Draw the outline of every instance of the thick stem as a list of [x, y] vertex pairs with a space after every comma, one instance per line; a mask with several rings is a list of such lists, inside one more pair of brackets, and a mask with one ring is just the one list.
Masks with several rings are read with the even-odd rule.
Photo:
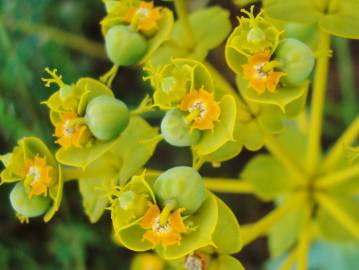
[[326, 158], [324, 160], [321, 167], [321, 171], [323, 172], [332, 170], [335, 166], [338, 161], [342, 158], [345, 153], [345, 149], [349, 146], [358, 138], [359, 134], [359, 116], [357, 116], [352, 123], [337, 141], [330, 151]]
[[186, 33], [187, 40], [186, 44], [187, 49], [191, 50], [193, 48], [194, 44], [194, 38], [193, 34], [189, 20], [187, 9], [186, 2], [185, 0], [174, 0], [175, 8], [177, 14], [180, 22]]
[[283, 215], [284, 216], [296, 206], [303, 202], [305, 195], [302, 193], [298, 193], [293, 196], [280, 206], [275, 209], [268, 214], [260, 220], [255, 223], [250, 225], [242, 226], [242, 245], [245, 246], [249, 244], [255, 240], [259, 237], [267, 233], [272, 227], [275, 223], [282, 219]]
[[321, 154], [321, 143], [322, 125], [324, 104], [327, 85], [328, 70], [329, 66], [330, 46], [330, 35], [321, 31], [319, 39], [318, 59], [314, 79], [313, 87], [312, 102], [309, 130], [309, 136], [307, 150], [307, 166], [311, 175], [317, 167]]
[[241, 180], [237, 179], [219, 178], [205, 178], [205, 184], [206, 188], [215, 192], [226, 193], [253, 193], [254, 191], [252, 186], [248, 182]]

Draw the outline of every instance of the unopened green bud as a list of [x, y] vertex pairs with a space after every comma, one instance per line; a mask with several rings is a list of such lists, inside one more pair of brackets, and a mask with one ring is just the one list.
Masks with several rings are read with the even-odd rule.
[[307, 45], [300, 41], [295, 39], [285, 39], [280, 42], [278, 47], [275, 52], [275, 60], [279, 60], [282, 65], [279, 69], [287, 74], [283, 76], [281, 80], [284, 84], [291, 86], [297, 86], [304, 82], [307, 78], [311, 72], [313, 68], [315, 60], [314, 55], [312, 51]]
[[49, 208], [51, 203], [51, 199], [47, 197], [41, 196], [34, 196], [30, 197], [23, 183], [24, 182], [18, 182], [12, 190], [10, 194], [10, 201], [12, 206], [15, 211], [23, 216], [28, 218], [35, 217], [39, 216], [45, 213]]
[[137, 32], [129, 26], [123, 25], [118, 25], [110, 28], [106, 35], [105, 40], [105, 45], [107, 54], [110, 59], [113, 63], [121, 66], [125, 66], [132, 65], [138, 63], [145, 54], [148, 46], [147, 41], [141, 34]]
[[254, 27], [248, 32], [247, 36], [247, 40], [252, 43], [256, 43], [256, 44], [261, 42], [265, 40], [266, 36], [265, 32], [260, 28], [257, 26], [255, 27]]
[[177, 109], [172, 109], [166, 113], [161, 123], [161, 132], [165, 140], [170, 144], [174, 146], [181, 147], [189, 146], [197, 143], [200, 138], [201, 134], [200, 130], [194, 129], [191, 130], [190, 124], [186, 122], [185, 115], [184, 113]]
[[191, 167], [179, 166], [170, 169], [162, 173], [155, 181], [153, 189], [156, 197], [159, 201], [163, 208], [168, 202], [174, 202], [177, 208], [185, 208], [184, 214], [190, 214], [195, 213], [201, 206], [205, 199], [206, 195], [205, 189], [204, 182], [200, 174], [196, 170]]
[[129, 120], [129, 112], [126, 104], [119, 100], [113, 97], [107, 96], [100, 96], [91, 100], [86, 109], [85, 119], [88, 126], [91, 132], [97, 139], [104, 140], [110, 140], [115, 138], [127, 127]]

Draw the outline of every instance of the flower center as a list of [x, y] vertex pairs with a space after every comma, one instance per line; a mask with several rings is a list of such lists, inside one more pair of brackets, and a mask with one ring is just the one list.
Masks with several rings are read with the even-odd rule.
[[171, 229], [170, 222], [168, 221], [163, 225], [161, 225], [160, 220], [160, 216], [157, 216], [154, 220], [154, 222], [152, 226], [152, 230], [160, 234], [165, 234], [171, 231]]
[[40, 177], [41, 176], [38, 168], [34, 166], [31, 166], [28, 170], [28, 172], [26, 176], [28, 177], [32, 177], [33, 179], [32, 183], [36, 182]]
[[262, 70], [267, 62], [264, 62], [254, 66], [255, 74], [256, 77], [260, 79], [266, 79], [268, 76], [268, 72], [263, 72], [263, 70]]
[[188, 110], [191, 113], [195, 111], [199, 112], [198, 113], [197, 117], [195, 118], [199, 120], [205, 118], [208, 112], [208, 110], [206, 106], [203, 101], [199, 100], [197, 100], [193, 102], [191, 106]]
[[190, 270], [204, 270], [208, 269], [206, 259], [203, 255], [196, 253], [194, 253], [194, 254], [186, 256], [184, 260], [184, 265], [185, 269]]
[[64, 128], [63, 135], [66, 136], [71, 136], [74, 132], [76, 130], [76, 126], [71, 126], [70, 123], [71, 123], [70, 120], [66, 120], [64, 123]]
[[150, 9], [149, 8], [141, 7], [137, 9], [136, 14], [139, 15], [143, 16], [144, 17], [149, 17], [150, 13]]

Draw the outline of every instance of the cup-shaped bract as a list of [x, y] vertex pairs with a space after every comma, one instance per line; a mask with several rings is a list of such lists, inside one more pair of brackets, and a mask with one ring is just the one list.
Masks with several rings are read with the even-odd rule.
[[62, 197], [62, 190], [63, 186], [61, 170], [52, 154], [44, 143], [39, 139], [35, 137], [26, 137], [18, 141], [18, 145], [14, 148], [12, 152], [0, 158], [6, 168], [0, 173], [1, 183], [17, 183], [10, 195], [10, 200], [14, 209], [17, 213], [20, 221], [26, 221], [30, 218], [44, 214], [44, 222], [48, 222], [59, 208]]
[[190, 124], [186, 120], [185, 113], [184, 113], [177, 109], [171, 109], [173, 110], [167, 111], [161, 123], [161, 132], [165, 140], [170, 144], [174, 146], [180, 147], [189, 146], [197, 143], [200, 138], [201, 134], [199, 130], [195, 129], [191, 129]]
[[107, 96], [98, 96], [90, 101], [86, 108], [86, 112], [85, 117], [86, 123], [89, 128], [91, 132], [97, 139], [102, 140], [109, 140], [113, 139], [119, 135], [127, 126], [129, 121], [129, 112], [126, 104], [119, 100], [113, 97]]
[[154, 192], [156, 197], [159, 201], [162, 206], [171, 201], [175, 203], [176, 207], [180, 208], [184, 208], [184, 214], [192, 214], [200, 208], [206, 197], [204, 182], [200, 174], [194, 169], [190, 167], [183, 166], [179, 166], [170, 169], [162, 173], [156, 180], [153, 187]]

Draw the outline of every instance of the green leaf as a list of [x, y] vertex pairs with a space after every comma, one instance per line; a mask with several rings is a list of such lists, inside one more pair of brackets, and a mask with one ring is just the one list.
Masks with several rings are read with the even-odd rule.
[[241, 130], [245, 130], [245, 132], [241, 132], [238, 136], [237, 138], [239, 142], [243, 144], [248, 150], [252, 151], [256, 151], [263, 147], [264, 143], [264, 135], [262, 130], [255, 119], [251, 119], [250, 121], [242, 123], [237, 123], [239, 129]]
[[240, 227], [238, 223], [237, 219], [229, 207], [221, 200], [217, 196], [218, 210], [218, 222], [214, 233], [212, 237], [214, 244], [216, 248], [220, 254], [234, 254], [239, 252], [241, 248], [240, 235]]
[[[317, 219], [320, 231], [320, 236], [326, 240], [330, 241], [341, 242], [351, 242], [356, 241], [352, 234], [345, 229], [338, 220], [337, 220], [324, 209], [320, 207], [318, 210]], [[349, 215], [350, 215], [352, 219], [356, 221], [357, 224], [359, 224], [359, 202], [358, 198], [352, 197], [345, 194], [331, 194], [332, 198], [335, 199], [336, 205]]]
[[199, 143], [193, 146], [192, 149], [195, 153], [196, 156], [204, 156], [212, 153], [229, 141], [233, 141], [234, 130], [236, 118], [236, 104], [234, 98], [230, 95], [225, 95], [219, 103], [221, 111], [219, 121], [215, 123], [214, 131], [208, 131], [202, 135], [202, 137], [199, 142]]
[[324, 15], [317, 6], [323, 5], [319, 2], [323, 2], [323, 0], [264, 0], [263, 3], [264, 10], [266, 15], [272, 18], [284, 21], [302, 23], [310, 24], [316, 22]]
[[[355, 14], [355, 16], [349, 15], [345, 15], [337, 14], [335, 15], [328, 15], [322, 18], [319, 23], [319, 27], [324, 31], [328, 32], [330, 34], [341, 37], [351, 39], [359, 39], [359, 27], [358, 29], [359, 21], [359, 14]], [[353, 10], [358, 10], [359, 7], [352, 6]]]
[[284, 216], [277, 222], [273, 226], [270, 232], [269, 237], [269, 248], [271, 257], [278, 257], [282, 255], [287, 251], [294, 245], [298, 238], [300, 232], [302, 228], [305, 224], [306, 217], [307, 215], [304, 207], [300, 206], [292, 209], [291, 211]]
[[109, 202], [108, 195], [108, 191], [116, 184], [118, 169], [113, 163], [114, 163], [113, 157], [107, 155], [99, 159], [95, 162], [90, 165], [84, 173], [84, 176], [78, 179], [79, 189], [82, 196], [82, 203], [86, 214], [89, 218], [92, 224], [93, 223], [97, 222], [103, 214]]
[[282, 193], [288, 190], [293, 186], [293, 182], [289, 180], [292, 180], [287, 176], [287, 172], [278, 161], [269, 155], [265, 154], [258, 155], [250, 160], [241, 174], [241, 178], [242, 178], [249, 182], [254, 189], [256, 193], [261, 199], [266, 200], [270, 200]]

